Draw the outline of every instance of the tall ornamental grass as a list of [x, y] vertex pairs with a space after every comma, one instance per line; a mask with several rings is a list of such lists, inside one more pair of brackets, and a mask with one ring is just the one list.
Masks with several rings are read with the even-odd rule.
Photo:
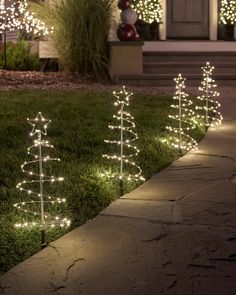
[[[58, 0], [53, 2], [49, 7], [41, 5], [41, 9], [47, 10], [47, 13], [41, 13], [43, 20], [50, 25], [54, 26], [54, 33], [51, 35], [59, 55], [59, 60], [60, 64], [65, 71], [87, 75], [95, 78], [99, 80], [108, 78], [109, 55], [109, 51], [107, 39], [110, 27], [114, 2], [113, 0]], [[39, 4], [34, 4], [31, 8], [39, 15]]]

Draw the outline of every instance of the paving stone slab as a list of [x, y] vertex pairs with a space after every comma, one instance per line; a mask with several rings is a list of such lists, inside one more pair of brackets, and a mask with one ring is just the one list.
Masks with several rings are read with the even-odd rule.
[[184, 294], [236, 294], [236, 284], [234, 278], [236, 274], [235, 248], [236, 242], [235, 230], [221, 227], [216, 227], [176, 225], [162, 225], [147, 221], [128, 218], [120, 218], [109, 216], [100, 216], [94, 220], [75, 230], [53, 243], [52, 245], [13, 269], [0, 279], [0, 283], [5, 295], [26, 294], [48, 294], [71, 295], [84, 294], [89, 295], [112, 294], [117, 295]]
[[229, 179], [234, 175], [235, 169], [235, 163], [230, 159], [223, 157], [219, 157], [190, 153], [177, 161], [166, 169], [155, 175], [153, 177], [138, 188], [123, 197], [129, 199], [156, 200], [178, 200], [189, 194], [193, 193], [195, 191], [209, 186], [214, 183], [222, 180]]
[[107, 216], [110, 215], [124, 217], [136, 218], [140, 219], [149, 220], [154, 222], [165, 223], [179, 223], [182, 221], [178, 204], [177, 202], [159, 201], [134, 200], [125, 199], [121, 199], [114, 202], [108, 207], [99, 214]]

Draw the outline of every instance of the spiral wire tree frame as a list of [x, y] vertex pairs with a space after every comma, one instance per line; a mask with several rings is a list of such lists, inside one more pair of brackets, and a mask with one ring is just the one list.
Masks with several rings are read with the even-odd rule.
[[[208, 61], [205, 66], [201, 68], [203, 71], [203, 80], [199, 89], [202, 93], [202, 95], [197, 97], [197, 99], [204, 102], [204, 106], [200, 105], [196, 106], [196, 110], [197, 112], [196, 117], [200, 119], [200, 126], [205, 126], [206, 131], [209, 126], [210, 126], [214, 127], [222, 124], [223, 117], [218, 109], [219, 109], [221, 105], [220, 104], [216, 99], [220, 94], [219, 92], [214, 89], [217, 88], [217, 84], [215, 82], [212, 78], [214, 67], [213, 65], [212, 67]], [[205, 123], [201, 123], [202, 120]]]
[[[139, 152], [138, 148], [133, 144], [138, 138], [137, 132], [134, 132], [135, 127], [134, 118], [125, 108], [129, 106], [130, 102], [130, 98], [134, 93], [126, 91], [125, 86], [123, 86], [120, 92], [113, 92], [114, 97], [116, 98], [114, 105], [119, 108], [117, 112], [113, 117], [118, 123], [118, 125], [108, 125], [109, 129], [118, 131], [120, 135], [120, 139], [110, 140], [105, 140], [105, 142], [119, 147], [119, 152], [116, 154], [104, 154], [103, 157], [109, 160], [116, 160], [119, 164], [119, 173], [111, 173], [107, 172], [101, 175], [111, 178], [118, 178], [120, 182], [120, 190], [121, 196], [123, 193], [123, 185], [124, 179], [131, 181], [133, 180], [138, 181], [143, 181], [145, 180], [142, 175], [142, 171], [140, 167], [134, 162], [133, 158], [137, 156]], [[135, 174], [128, 173], [124, 167], [130, 166], [137, 171]], [[125, 154], [125, 149], [131, 150], [129, 154]], [[127, 137], [130, 136], [130, 138]]]
[[189, 151], [189, 150], [193, 149], [193, 150], [197, 148], [197, 142], [187, 133], [191, 130], [195, 129], [197, 127], [192, 120], [194, 116], [194, 111], [189, 107], [194, 103], [188, 98], [188, 94], [184, 91], [185, 87], [185, 83], [186, 79], [180, 74], [174, 80], [176, 84], [176, 91], [174, 97], [173, 95], [173, 100], [178, 102], [176, 104], [172, 104], [170, 107], [177, 111], [176, 114], [169, 114], [169, 118], [177, 122], [177, 126], [168, 126], [166, 127], [170, 132], [172, 134], [168, 140], [161, 140], [164, 142], [168, 142], [173, 148], [178, 149], [181, 156], [185, 152]]
[[[21, 170], [32, 178], [31, 180], [24, 180], [17, 184], [16, 188], [35, 198], [35, 199], [16, 203], [15, 202], [14, 207], [25, 214], [30, 214], [31, 218], [29, 222], [19, 223], [15, 224], [16, 228], [37, 227], [41, 228], [41, 245], [43, 249], [46, 246], [45, 231], [47, 227], [55, 228], [55, 226], [66, 227], [70, 226], [70, 220], [59, 216], [52, 216], [50, 212], [45, 212], [45, 204], [50, 205], [55, 205], [67, 202], [65, 198], [54, 197], [45, 193], [44, 190], [44, 184], [49, 183], [60, 182], [65, 179], [62, 177], [48, 176], [44, 173], [43, 169], [47, 162], [52, 161], [60, 162], [60, 158], [53, 158], [48, 155], [44, 156], [43, 153], [43, 148], [54, 148], [49, 142], [41, 138], [47, 134], [47, 129], [48, 125], [51, 121], [44, 118], [39, 111], [35, 119], [27, 119], [28, 122], [33, 128], [30, 134], [31, 137], [37, 136], [34, 140], [34, 144], [28, 148], [27, 154], [33, 157], [35, 160], [24, 162], [21, 166]], [[27, 187], [38, 186], [38, 191]], [[30, 169], [31, 164], [32, 165], [38, 168]], [[36, 221], [32, 221], [32, 217], [37, 219]], [[39, 126], [43, 124], [43, 128]], [[37, 153], [33, 151], [37, 149]]]

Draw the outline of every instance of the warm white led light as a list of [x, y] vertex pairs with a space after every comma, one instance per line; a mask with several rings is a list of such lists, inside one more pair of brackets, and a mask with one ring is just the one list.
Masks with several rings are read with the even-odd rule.
[[133, 0], [132, 3], [132, 7], [136, 12], [138, 16], [138, 18], [148, 23], [152, 23], [154, 21], [158, 22], [156, 23], [161, 23], [162, 21], [163, 14], [162, 1], [160, 0]]
[[[138, 148], [133, 144], [138, 138], [137, 133], [134, 132], [135, 127], [134, 118], [125, 108], [130, 105], [130, 98], [134, 93], [126, 91], [125, 86], [123, 86], [120, 92], [113, 92], [114, 97], [117, 99], [114, 104], [118, 109], [117, 114], [112, 117], [117, 120], [118, 125], [109, 125], [110, 130], [118, 130], [120, 139], [110, 140], [105, 140], [106, 143], [117, 145], [119, 150], [118, 154], [106, 154], [102, 156], [109, 160], [113, 160], [117, 161], [120, 165], [119, 174], [112, 174], [108, 172], [105, 174], [101, 174], [104, 176], [113, 177], [117, 177], [121, 180], [125, 178], [128, 180], [146, 180], [141, 176], [142, 171], [140, 167], [131, 159], [136, 156], [137, 156], [139, 152]], [[132, 174], [128, 172], [128, 167], [134, 168], [138, 173]], [[124, 154], [128, 150], [130, 154]]]
[[162, 142], [168, 143], [173, 147], [179, 150], [181, 154], [192, 149], [197, 149], [197, 142], [187, 133], [193, 129], [197, 127], [192, 120], [194, 116], [194, 111], [190, 108], [193, 103], [189, 98], [188, 94], [184, 91], [185, 87], [185, 80], [180, 73], [177, 78], [173, 79], [176, 83], [176, 91], [174, 97], [173, 95], [173, 100], [178, 102], [171, 105], [171, 108], [175, 109], [175, 114], [170, 114], [169, 116], [176, 124], [174, 122], [173, 126], [167, 126], [166, 128], [170, 131], [171, 135], [169, 139], [162, 140]]
[[220, 13], [219, 22], [225, 25], [227, 24], [231, 24], [231, 25], [235, 24], [236, 20], [236, 1], [234, 0], [221, 0], [220, 9]]
[[[201, 119], [199, 124], [202, 126], [205, 124], [206, 127], [210, 126], [215, 127], [213, 126], [221, 125], [223, 118], [221, 114], [218, 110], [219, 109], [221, 105], [220, 104], [216, 99], [220, 95], [218, 91], [214, 89], [218, 86], [212, 78], [212, 74], [214, 69], [213, 65], [212, 67], [208, 61], [205, 66], [201, 68], [203, 71], [203, 80], [201, 83], [201, 87], [199, 87], [199, 91], [203, 94], [197, 97], [200, 101], [204, 102], [204, 105], [200, 105], [196, 106], [196, 117]], [[205, 123], [201, 123], [202, 120]]]
[[43, 36], [53, 32], [53, 27], [48, 28], [44, 22], [36, 18], [33, 13], [29, 12], [28, 1], [26, 0], [19, 1], [15, 1], [9, 6], [5, 6], [4, 1], [0, 2], [0, 33], [3, 33], [7, 31], [25, 30], [28, 33], [33, 33], [34, 35]]
[[[19, 210], [32, 216], [38, 216], [38, 221], [30, 221], [14, 224], [18, 228], [33, 227], [38, 226], [42, 228], [49, 226], [53, 227], [58, 226], [70, 226], [70, 220], [59, 216], [53, 217], [50, 213], [45, 211], [45, 204], [50, 205], [57, 205], [66, 202], [65, 198], [53, 197], [44, 193], [44, 184], [49, 183], [53, 183], [57, 181], [63, 181], [63, 177], [47, 176], [43, 171], [43, 161], [59, 161], [60, 159], [56, 158], [52, 158], [48, 155], [43, 155], [44, 148], [54, 148], [48, 141], [42, 139], [42, 135], [47, 135], [47, 126], [51, 121], [44, 118], [39, 111], [35, 119], [27, 119], [28, 123], [32, 125], [32, 130], [29, 136], [38, 136], [34, 140], [34, 144], [28, 148], [27, 154], [32, 156], [34, 160], [25, 162], [21, 167], [22, 171], [30, 176], [32, 180], [24, 180], [17, 184], [16, 188], [32, 196], [32, 200], [19, 202], [14, 204], [14, 207]], [[31, 188], [39, 187], [37, 191]], [[36, 150], [38, 154], [34, 154]], [[36, 169], [32, 171], [33, 167]]]

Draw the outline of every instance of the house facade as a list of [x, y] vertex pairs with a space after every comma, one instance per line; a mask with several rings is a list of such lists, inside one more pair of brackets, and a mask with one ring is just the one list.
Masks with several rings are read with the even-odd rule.
[[[118, 60], [112, 70], [112, 76], [115, 81], [124, 85], [157, 86], [168, 86], [173, 85], [173, 78], [181, 73], [188, 79], [188, 83], [199, 84], [202, 77], [201, 67], [208, 61], [215, 66], [215, 77], [224, 84], [234, 85], [236, 78], [236, 42], [234, 25], [230, 26], [229, 37], [225, 26], [219, 23], [220, 16], [221, 0], [161, 0], [162, 8], [162, 21], [159, 26], [159, 40], [139, 42], [133, 44], [126, 42], [113, 42], [111, 48], [115, 53], [112, 61]], [[232, 5], [232, 21], [235, 22], [234, 9]], [[120, 13], [117, 8], [118, 19]]]
[[[162, 7], [163, 11], [162, 22], [159, 27], [160, 41], [169, 40], [173, 39], [178, 40], [208, 40], [215, 41], [219, 39], [219, 32], [221, 27], [219, 24], [219, 18], [220, 4], [221, 0], [161, 0]], [[116, 26], [120, 21], [120, 12], [118, 8], [116, 8], [115, 14]], [[112, 37], [111, 36], [110, 40], [117, 40], [115, 27], [114, 25]]]

